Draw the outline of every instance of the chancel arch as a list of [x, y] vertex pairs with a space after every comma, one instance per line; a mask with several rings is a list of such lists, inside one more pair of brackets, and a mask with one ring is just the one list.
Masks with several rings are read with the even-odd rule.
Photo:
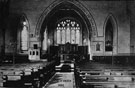
[[39, 18], [39, 19], [36, 26], [35, 35], [39, 37], [41, 37], [41, 36], [40, 34], [43, 29], [42, 26], [43, 28], [43, 24], [46, 19], [46, 21], [51, 18], [48, 18], [48, 14], [49, 16], [51, 12], [54, 12], [55, 13], [60, 6], [61, 9], [62, 5], [64, 5], [70, 7], [75, 10], [77, 14], [78, 13], [83, 19], [83, 22], [84, 20], [86, 25], [87, 23], [87, 28], [89, 32], [90, 36], [98, 36], [97, 32], [97, 28], [95, 22], [95, 20], [94, 20], [92, 15], [90, 11], [81, 3], [75, 0], [71, 1], [73, 0], [57, 0], [55, 1], [51, 4], [49, 5], [47, 9], [44, 10], [44, 11]]
[[[46, 53], [50, 51], [51, 49], [50, 50], [49, 46], [57, 46], [59, 44], [64, 44], [68, 42], [72, 44], [78, 44], [80, 46], [88, 46], [88, 48], [86, 48], [89, 53], [91, 53], [90, 48], [90, 46], [92, 38], [97, 36], [97, 32], [95, 22], [92, 16], [88, 10], [79, 2], [77, 1], [65, 0], [61, 1], [57, 0], [58, 1], [53, 2], [43, 13], [39, 19], [39, 20], [36, 27], [35, 36], [39, 37], [41, 41], [41, 47], [43, 51], [41, 52], [46, 52]], [[72, 26], [71, 28], [72, 24], [70, 24], [71, 26], [69, 27], [65, 27], [65, 31], [63, 27], [60, 27], [59, 29], [59, 25], [56, 23], [61, 20], [62, 21], [63, 19], [73, 21], [75, 21], [76, 26], [75, 28], [78, 28], [74, 30], [74, 26], [73, 28]], [[46, 45], [47, 47], [45, 51], [43, 48], [43, 42], [45, 38], [44, 35], [44, 33], [47, 29], [46, 43], [47, 41]], [[68, 37], [65, 35], [69, 35]]]

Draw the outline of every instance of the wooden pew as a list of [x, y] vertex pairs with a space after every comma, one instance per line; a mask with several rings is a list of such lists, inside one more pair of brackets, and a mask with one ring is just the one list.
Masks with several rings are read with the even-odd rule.
[[[53, 62], [52, 62], [48, 64], [42, 62], [40, 63], [24, 64], [17, 64], [13, 66], [12, 65], [10, 66], [4, 66], [0, 67], [0, 72], [2, 72], [2, 74], [0, 76], [0, 84], [1, 84], [0, 86], [3, 87], [18, 87], [18, 86], [14, 84], [19, 83], [19, 87], [37, 86], [40, 85], [41, 77], [43, 80], [44, 76], [48, 76], [49, 73], [50, 76], [50, 73], [54, 70], [50, 69], [46, 69], [45, 70], [46, 66], [54, 66], [53, 64], [55, 63]], [[9, 84], [13, 83], [12, 84], [12, 85]], [[46, 73], [47, 75], [45, 75]], [[6, 79], [3, 79], [4, 78]]]
[[84, 67], [86, 68], [77, 67], [77, 72], [79, 75], [79, 79], [81, 80], [80, 85], [81, 83], [80, 88], [135, 88], [135, 67], [129, 67], [119, 66], [115, 66], [100, 64], [95, 64], [91, 65], [91, 63], [89, 68]]
[[[127, 72], [124, 68], [124, 71], [119, 71], [105, 70], [107, 71], [103, 70], [99, 70], [97, 69], [93, 71], [92, 70], [88, 71], [89, 70], [85, 71], [84, 70], [82, 71], [78, 70], [80, 71], [78, 71], [82, 80], [83, 85], [85, 85], [85, 87], [84, 88], [86, 87], [87, 88], [89, 86], [94, 86], [90, 88], [120, 88], [118, 87], [127, 88], [134, 88], [135, 86], [135, 80], [134, 82], [135, 78], [135, 75], [132, 73], [135, 73], [135, 71], [133, 70], [129, 70], [131, 71], [127, 70]], [[86, 86], [87, 84], [87, 87]], [[123, 85], [125, 86], [122, 86]]]

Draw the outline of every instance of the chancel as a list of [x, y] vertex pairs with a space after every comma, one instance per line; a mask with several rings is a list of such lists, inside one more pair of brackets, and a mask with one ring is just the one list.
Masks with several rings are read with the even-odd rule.
[[0, 0], [0, 88], [135, 88], [135, 64], [134, 66], [135, 58], [135, 7], [135, 0]]

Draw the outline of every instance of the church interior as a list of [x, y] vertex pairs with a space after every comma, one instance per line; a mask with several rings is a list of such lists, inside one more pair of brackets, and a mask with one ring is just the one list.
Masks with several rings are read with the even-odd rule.
[[135, 88], [135, 63], [134, 65], [135, 57], [135, 0], [0, 0], [0, 88]]

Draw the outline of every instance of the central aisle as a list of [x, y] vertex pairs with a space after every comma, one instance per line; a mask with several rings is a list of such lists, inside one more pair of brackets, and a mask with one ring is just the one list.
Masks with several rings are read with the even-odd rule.
[[45, 88], [76, 88], [75, 85], [75, 83], [74, 72], [56, 72], [56, 73], [49, 81], [44, 87]]

